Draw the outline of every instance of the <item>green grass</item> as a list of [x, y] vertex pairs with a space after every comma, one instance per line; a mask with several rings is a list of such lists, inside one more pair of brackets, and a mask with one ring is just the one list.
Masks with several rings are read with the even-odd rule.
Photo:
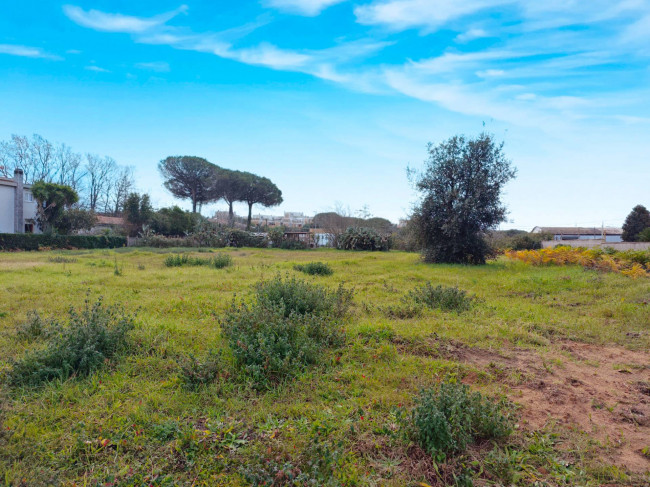
[[[398, 432], [395, 409], [412, 407], [418, 392], [441, 381], [480, 374], [469, 365], [446, 358], [400, 352], [391, 339], [398, 335], [410, 344], [432, 334], [472, 346], [499, 349], [521, 347], [547, 350], [556, 337], [600, 344], [617, 344], [637, 351], [650, 349], [647, 301], [650, 297], [648, 281], [569, 267], [533, 267], [501, 259], [479, 267], [422, 264], [416, 254], [331, 251], [296, 252], [271, 249], [232, 249], [219, 251], [234, 263], [217, 272], [209, 266], [165, 267], [165, 257], [180, 253], [191, 259], [201, 258], [193, 249], [120, 249], [116, 250], [0, 253], [0, 468], [2, 485], [100, 485], [103, 481], [121, 485], [247, 485], [254, 480], [301, 471], [319, 485], [373, 485], [404, 486], [425, 480], [407, 467], [408, 441]], [[256, 283], [293, 272], [293, 266], [320, 260], [334, 270], [331, 276], [303, 277], [335, 290], [341, 282], [355, 293], [350, 317], [345, 321], [346, 346], [329, 352], [328, 359], [262, 393], [229, 371], [233, 360], [218, 324], [235, 297], [250, 300]], [[13, 362], [43, 343], [22, 339], [17, 332], [35, 308], [43, 318], [65, 318], [70, 306], [81, 308], [87, 296], [92, 301], [102, 295], [104, 304], [118, 304], [137, 317], [127, 350], [87, 377], [51, 382], [39, 388], [11, 387], [5, 382]], [[594, 472], [578, 462], [567, 465], [555, 444], [565, 442], [567, 433], [548, 430], [532, 435], [518, 432], [506, 443], [476, 454], [480, 465], [495, 478], [515, 478], [523, 486], [531, 479], [530, 472], [553, 485], [597, 485], [605, 470], [618, 479], [619, 471], [613, 467]], [[412, 318], [384, 314], [382, 307], [399, 306], [407, 292], [427, 283], [458, 288], [477, 298], [469, 310], [456, 314], [428, 308]], [[190, 389], [182, 380], [217, 352], [224, 354], [214, 373]], [[485, 379], [471, 386], [488, 395], [503, 395], [508, 385]], [[455, 471], [471, 476], [479, 471], [465, 472], [459, 460]], [[586, 445], [574, 457], [588, 457]], [[197, 362], [188, 369], [188, 357]]]

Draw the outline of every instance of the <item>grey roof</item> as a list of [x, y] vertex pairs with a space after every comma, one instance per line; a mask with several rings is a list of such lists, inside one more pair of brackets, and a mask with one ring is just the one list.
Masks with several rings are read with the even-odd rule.
[[557, 235], [601, 235], [603, 232], [608, 235], [621, 235], [623, 230], [619, 228], [609, 227], [600, 228], [602, 227], [535, 227], [532, 231], [532, 233], [545, 233]]

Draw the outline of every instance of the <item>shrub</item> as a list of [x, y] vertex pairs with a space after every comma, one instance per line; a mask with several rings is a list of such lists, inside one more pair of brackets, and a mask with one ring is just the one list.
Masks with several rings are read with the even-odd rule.
[[256, 298], [258, 303], [265, 307], [281, 307], [286, 318], [293, 313], [301, 315], [310, 314], [321, 316], [331, 316], [335, 318], [343, 318], [349, 309], [352, 301], [352, 291], [345, 289], [342, 284], [333, 292], [324, 287], [295, 278], [287, 278], [283, 280], [279, 275], [275, 279], [260, 282], [256, 287]]
[[56, 256], [54, 257], [50, 257], [47, 261], [54, 263], [76, 263], [78, 259], [74, 258], [69, 258], [62, 256]]
[[446, 455], [463, 451], [471, 443], [477, 440], [495, 439], [508, 436], [512, 428], [509, 415], [503, 412], [505, 404], [492, 402], [477, 392], [471, 392], [467, 385], [454, 383], [442, 383], [438, 387], [422, 391], [411, 414], [413, 433], [416, 440], [425, 451], [438, 458], [442, 458]]
[[329, 275], [333, 274], [333, 271], [329, 265], [325, 263], [321, 262], [312, 262], [305, 265], [299, 264], [294, 266], [295, 270], [311, 275]]
[[282, 280], [279, 276], [273, 280], [260, 283], [257, 287], [252, 304], [234, 303], [221, 322], [221, 327], [231, 349], [237, 365], [260, 389], [294, 375], [309, 365], [319, 363], [325, 350], [342, 344], [345, 336], [339, 320], [343, 317], [349, 306], [352, 294], [341, 286], [333, 293], [322, 287], [295, 279]]
[[60, 327], [58, 323], [53, 320], [49, 321], [43, 319], [37, 311], [33, 310], [28, 312], [27, 316], [27, 320], [18, 327], [16, 336], [21, 340], [30, 342], [42, 338], [46, 338], [54, 334]]
[[61, 326], [59, 333], [49, 336], [45, 348], [29, 352], [25, 356], [14, 363], [9, 373], [10, 384], [17, 386], [25, 385], [30, 386], [57, 379], [64, 380], [72, 376], [86, 376], [102, 366], [108, 360], [126, 347], [129, 332], [134, 328], [133, 317], [126, 314], [122, 308], [113, 306], [105, 307], [101, 298], [91, 307], [88, 301], [81, 312], [70, 309], [68, 326]]
[[191, 257], [187, 254], [179, 254], [167, 256], [164, 262], [165, 266], [170, 267], [193, 266], [207, 266], [219, 269], [232, 265], [233, 261], [230, 255], [221, 253], [213, 257], [207, 258], [207, 259], [195, 257]]
[[388, 251], [390, 248], [390, 237], [381, 235], [375, 230], [371, 228], [354, 228], [350, 227], [342, 234], [336, 238], [338, 248], [344, 250], [382, 251]]
[[231, 230], [227, 235], [227, 245], [231, 247], [247, 247], [264, 248], [268, 247], [268, 242], [265, 237], [261, 235], [239, 230]]
[[83, 249], [92, 249], [97, 248], [102, 249], [123, 247], [126, 246], [126, 238], [119, 236], [101, 236], [38, 234], [0, 234], [0, 250], [39, 250], [40, 248], [57, 249], [70, 249], [74, 248]]
[[456, 287], [449, 287], [438, 285], [434, 287], [429, 281], [424, 285], [416, 288], [408, 293], [406, 297], [405, 302], [411, 301], [417, 304], [421, 304], [431, 308], [437, 308], [446, 311], [455, 311], [459, 312], [468, 310], [471, 306], [473, 298], [467, 295], [467, 292]]

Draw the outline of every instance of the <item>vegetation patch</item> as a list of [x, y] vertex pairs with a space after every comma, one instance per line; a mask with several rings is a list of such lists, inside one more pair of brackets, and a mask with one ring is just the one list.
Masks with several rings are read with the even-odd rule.
[[322, 262], [312, 262], [305, 264], [298, 264], [294, 266], [294, 270], [301, 272], [311, 275], [316, 275], [325, 276], [332, 275], [333, 271], [331, 267], [327, 264]]
[[278, 277], [273, 280], [260, 283], [257, 287], [253, 303], [249, 305], [242, 302], [234, 303], [223, 319], [221, 325], [239, 369], [254, 382], [256, 386], [262, 388], [294, 375], [307, 366], [321, 362], [325, 351], [342, 344], [345, 337], [341, 323], [349, 305], [351, 293], [340, 287], [334, 293], [320, 286], [295, 279], [283, 280]]
[[509, 258], [537, 266], [548, 265], [578, 265], [590, 269], [607, 272], [616, 272], [632, 278], [650, 277], [650, 251], [616, 251], [610, 248], [600, 249], [573, 248], [566, 246], [558, 246], [551, 249], [513, 251], [505, 252]]
[[337, 236], [336, 242], [339, 249], [344, 250], [377, 251], [389, 251], [391, 244], [389, 236], [382, 235], [376, 230], [372, 228], [366, 228], [350, 227], [343, 233]]
[[104, 306], [101, 298], [91, 306], [87, 300], [84, 309], [79, 312], [70, 308], [68, 324], [63, 325], [53, 322], [46, 325], [35, 314], [25, 333], [35, 337], [46, 336], [47, 345], [43, 348], [30, 351], [22, 358], [14, 362], [9, 374], [9, 382], [15, 386], [32, 386], [58, 379], [64, 380], [74, 376], [86, 376], [98, 369], [127, 346], [129, 332], [134, 328], [133, 317], [126, 314], [122, 308], [114, 306]]
[[414, 438], [421, 447], [436, 458], [443, 459], [448, 455], [464, 451], [468, 445], [479, 440], [486, 440], [506, 437], [512, 432], [512, 423], [504, 404], [491, 401], [478, 392], [471, 392], [467, 385], [449, 382], [421, 392], [412, 411], [409, 427]]
[[409, 301], [434, 309], [440, 309], [444, 311], [453, 311], [462, 312], [470, 309], [474, 298], [468, 295], [467, 292], [456, 287], [449, 287], [440, 285], [434, 286], [429, 282], [412, 290], [407, 295], [405, 301]]
[[191, 257], [187, 254], [178, 254], [167, 256], [164, 262], [167, 267], [198, 266], [203, 266], [212, 267], [218, 269], [224, 268], [233, 265], [233, 260], [231, 256], [223, 253], [220, 253], [212, 257], [208, 258]]

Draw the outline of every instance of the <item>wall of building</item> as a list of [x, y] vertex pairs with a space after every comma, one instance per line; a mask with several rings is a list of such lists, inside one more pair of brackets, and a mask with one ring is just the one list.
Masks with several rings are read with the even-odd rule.
[[554, 240], [542, 241], [542, 248], [553, 248], [559, 245], [574, 247], [594, 248], [601, 247], [610, 247], [616, 250], [622, 251], [627, 250], [650, 250], [650, 242], [605, 242], [602, 239], [598, 240], [576, 240], [558, 241]]
[[11, 186], [0, 185], [0, 233], [14, 233], [14, 198], [15, 188]]

